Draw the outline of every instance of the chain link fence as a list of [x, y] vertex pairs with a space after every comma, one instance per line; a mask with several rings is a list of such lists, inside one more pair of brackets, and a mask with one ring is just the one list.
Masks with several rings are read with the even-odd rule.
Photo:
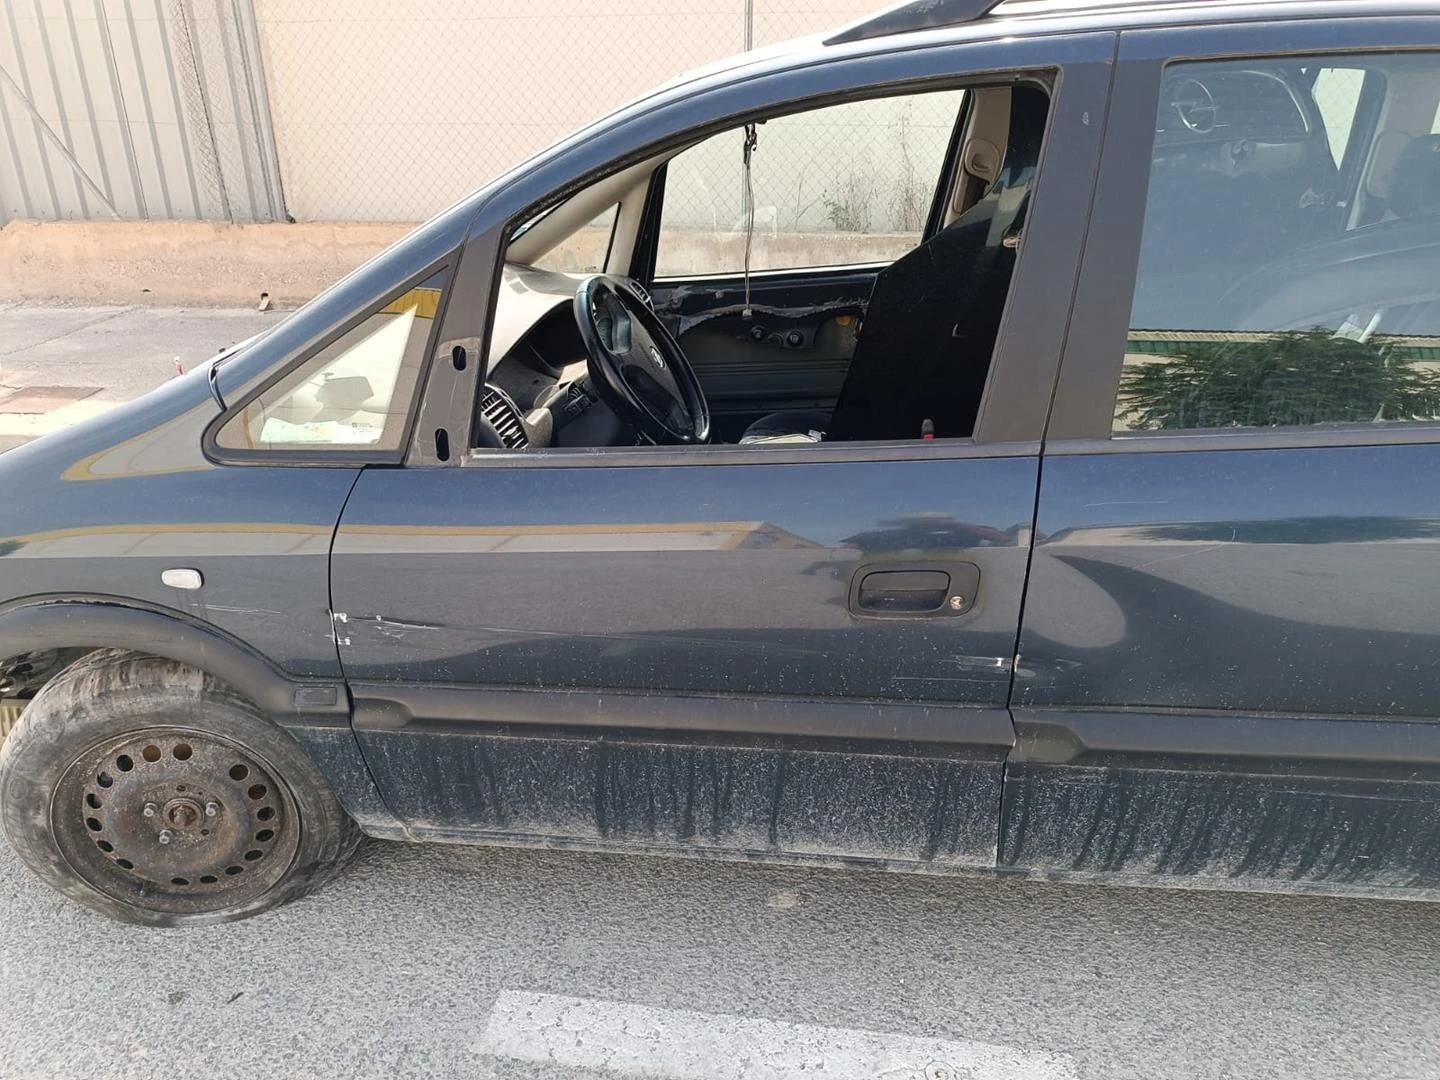
[[[567, 0], [420, 0], [400, 7], [380, 0], [253, 0], [287, 209], [296, 220], [419, 221], [558, 138], [670, 77], [744, 50], [832, 28], [874, 10], [883, 0], [594, 0], [580, 7]], [[870, 119], [873, 171], [856, 171], [855, 184], [873, 183], [875, 193], [830, 191], [830, 198], [879, 223], [895, 217], [882, 174], [895, 168], [891, 118], [877, 113]], [[834, 139], [817, 132], [795, 166], [757, 193], [757, 205], [812, 225], [827, 214], [821, 189], [790, 192], [792, 173], [819, 165], [832, 151]], [[735, 155], [717, 155], [707, 185], [724, 197], [688, 211], [693, 223], [734, 219], [739, 190]], [[906, 120], [918, 131], [931, 122], [912, 109]], [[796, 198], [811, 204], [797, 216]]]
[[[86, 218], [411, 222], [424, 219], [542, 147], [671, 77], [746, 50], [828, 30], [868, 14], [885, 0], [588, 0], [415, 0], [403, 6], [380, 0], [0, 0], [0, 220]], [[955, 110], [942, 94], [862, 104], [771, 120], [760, 132], [752, 179], [757, 233], [790, 233], [908, 234], [916, 231]], [[667, 227], [733, 237], [746, 211], [738, 132], [696, 147], [674, 164]]]
[[743, 132], [727, 132], [687, 150], [669, 164], [662, 229], [703, 229], [718, 233], [739, 231], [748, 221], [747, 196], [752, 193], [756, 234], [835, 232], [844, 233], [917, 235], [922, 230], [960, 105], [961, 92], [954, 91], [849, 103], [773, 119], [756, 127], [747, 187]]
[[747, 178], [744, 131], [725, 132], [683, 152], [669, 163], [657, 254], [657, 273], [661, 276], [736, 272], [743, 267], [748, 243], [751, 269], [766, 270], [838, 263], [890, 261], [914, 247], [920, 239], [963, 97], [960, 90], [848, 103], [776, 118], [755, 127]]

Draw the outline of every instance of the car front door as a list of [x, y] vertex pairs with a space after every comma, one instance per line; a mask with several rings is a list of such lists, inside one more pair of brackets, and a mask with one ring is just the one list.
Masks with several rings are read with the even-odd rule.
[[[354, 697], [356, 730], [388, 803], [417, 835], [502, 839], [516, 834], [590, 846], [642, 845], [969, 866], [994, 865], [1002, 763], [1014, 740], [1007, 707], [1038, 479], [1038, 451], [1089, 200], [1114, 36], [1098, 34], [1041, 41], [977, 42], [827, 64], [693, 94], [645, 117], [649, 141], [676, 115], [693, 124], [755, 108], [803, 107], [801, 98], [998, 71], [1021, 72], [1054, 90], [1043, 159], [982, 411], [972, 439], [784, 446], [434, 452], [467, 437], [469, 418], [446, 422], [448, 404], [477, 399], [476, 339], [441, 342], [408, 467], [365, 470], [348, 501], [332, 551], [332, 592], [340, 656]], [[509, 222], [550, 189], [574, 180], [563, 158], [531, 190], [480, 212], [459, 275], [491, 273]], [[617, 137], [611, 159], [635, 151]]]
[[1440, 20], [1425, 16], [1125, 34], [1087, 252], [1048, 437], [1015, 693], [1019, 745], [1007, 773], [1001, 864], [1033, 872], [1351, 890], [1440, 885], [1440, 727], [1440, 579], [1435, 572], [1440, 444], [1439, 321], [1433, 283], [1440, 272], [1440, 188], [1433, 182], [1440, 86]]

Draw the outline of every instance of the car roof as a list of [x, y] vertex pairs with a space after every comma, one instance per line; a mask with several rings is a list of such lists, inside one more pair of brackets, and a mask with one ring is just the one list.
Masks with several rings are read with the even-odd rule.
[[1258, 21], [1437, 14], [1433, 0], [908, 0], [845, 26], [743, 53], [683, 73], [648, 92], [630, 105], [687, 87], [692, 88], [785, 67], [824, 60], [845, 53], [876, 53], [934, 43], [982, 40], [1008, 35], [1037, 35], [1134, 29], [1147, 27], [1212, 26]]
[[859, 41], [880, 41], [929, 30], [992, 26], [1008, 20], [1025, 20], [1033, 31], [1048, 23], [1046, 30], [1067, 30], [1082, 18], [1086, 29], [1095, 29], [1097, 22], [1114, 29], [1143, 25], [1221, 24], [1243, 20], [1275, 18], [1316, 18], [1366, 15], [1434, 13], [1434, 4], [1408, 0], [908, 0], [821, 36], [825, 45], [839, 45]]

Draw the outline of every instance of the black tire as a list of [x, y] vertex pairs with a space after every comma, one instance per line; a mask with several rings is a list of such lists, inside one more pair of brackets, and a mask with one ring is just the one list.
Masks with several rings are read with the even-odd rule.
[[122, 921], [155, 926], [204, 925], [251, 916], [314, 890], [340, 869], [362, 836], [299, 744], [232, 689], [189, 665], [130, 652], [103, 649], [82, 658], [40, 689], [0, 750], [0, 827], [22, 860], [56, 890], [92, 909]]

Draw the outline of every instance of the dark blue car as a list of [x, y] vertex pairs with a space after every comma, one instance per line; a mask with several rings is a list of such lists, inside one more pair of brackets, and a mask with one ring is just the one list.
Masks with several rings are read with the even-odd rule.
[[188, 925], [249, 915], [316, 887], [368, 836], [1153, 884], [1436, 898], [1440, 883], [1440, 15], [1409, 0], [1219, 0], [1169, 3], [924, 0], [818, 39], [753, 54], [661, 88], [493, 181], [263, 335], [120, 410], [0, 457], [0, 695], [29, 701], [0, 755], [0, 824], [23, 860], [66, 895], [123, 920]]

